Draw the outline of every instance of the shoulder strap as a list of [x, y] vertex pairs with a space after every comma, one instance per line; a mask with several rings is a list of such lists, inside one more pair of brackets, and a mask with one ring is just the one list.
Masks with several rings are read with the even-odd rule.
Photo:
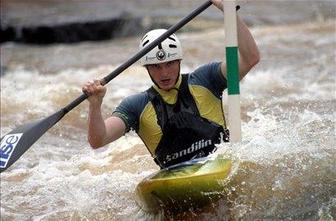
[[163, 128], [168, 118], [167, 110], [166, 109], [164, 105], [165, 105], [165, 103], [159, 93], [155, 90], [153, 86], [147, 90], [150, 102], [151, 102], [155, 110], [158, 122], [157, 122], [160, 127]]
[[181, 105], [182, 105], [190, 111], [188, 112], [192, 112], [198, 115], [200, 115], [195, 101], [189, 89], [189, 86], [188, 81], [189, 75], [187, 74], [183, 74], [182, 76], [182, 80], [179, 92], [178, 100], [180, 104]]

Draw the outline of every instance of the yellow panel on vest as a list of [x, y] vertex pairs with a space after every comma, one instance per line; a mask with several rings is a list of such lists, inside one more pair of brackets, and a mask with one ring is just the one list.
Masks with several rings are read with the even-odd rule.
[[196, 104], [201, 116], [226, 128], [224, 117], [224, 114], [222, 106], [222, 101], [215, 96], [206, 88], [202, 86], [196, 85], [190, 85], [189, 89], [196, 102]]
[[144, 109], [140, 117], [139, 130], [138, 134], [141, 138], [153, 156], [155, 154], [155, 150], [160, 141], [162, 134], [161, 128], [157, 123], [157, 118], [155, 110], [151, 102], [149, 102]]

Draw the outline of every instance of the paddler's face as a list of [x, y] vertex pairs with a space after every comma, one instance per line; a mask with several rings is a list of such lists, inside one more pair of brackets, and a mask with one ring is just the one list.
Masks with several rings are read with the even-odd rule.
[[167, 90], [167, 91], [173, 88], [174, 88], [175, 85], [179, 75], [180, 69], [180, 60], [174, 60], [176, 61], [171, 61], [163, 63], [158, 64], [154, 64], [148, 65], [146, 66], [149, 73], [154, 82], [156, 83], [159, 88], [163, 90]]

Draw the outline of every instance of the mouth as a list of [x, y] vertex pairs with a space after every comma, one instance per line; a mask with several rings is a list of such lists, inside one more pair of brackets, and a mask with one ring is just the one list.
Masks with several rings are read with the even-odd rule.
[[163, 79], [159, 81], [161, 82], [160, 83], [163, 85], [169, 85], [171, 81], [171, 79]]

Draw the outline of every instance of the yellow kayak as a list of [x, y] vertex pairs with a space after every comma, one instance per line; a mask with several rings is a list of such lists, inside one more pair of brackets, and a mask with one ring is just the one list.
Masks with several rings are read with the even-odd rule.
[[140, 206], [144, 211], [151, 212], [157, 212], [161, 210], [173, 212], [180, 212], [188, 210], [192, 208], [200, 208], [216, 201], [225, 195], [225, 187], [226, 181], [231, 171], [232, 165], [232, 161], [221, 157], [213, 158], [203, 158], [190, 161], [165, 169], [163, 169], [149, 176], [139, 183], [136, 189], [137, 201]]

